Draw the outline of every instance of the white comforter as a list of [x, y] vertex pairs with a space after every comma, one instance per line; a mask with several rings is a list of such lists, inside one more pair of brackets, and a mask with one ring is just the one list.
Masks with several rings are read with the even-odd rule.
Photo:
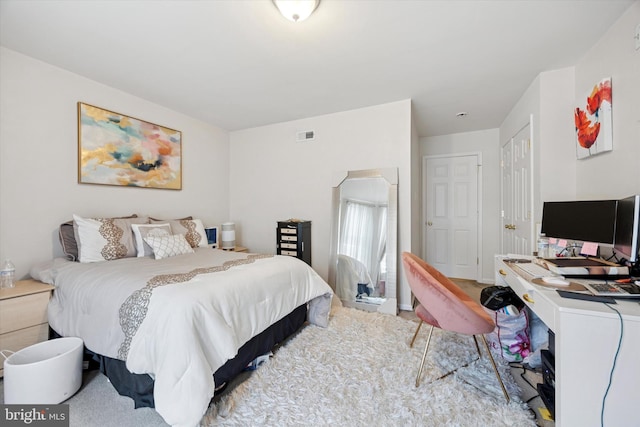
[[[46, 268], [32, 271], [34, 278], [56, 285], [56, 289], [49, 305], [48, 316], [51, 327], [63, 336], [77, 336], [83, 339], [87, 348], [99, 354], [125, 360], [127, 368], [134, 373], [146, 373], [155, 378], [154, 395], [156, 410], [170, 425], [189, 426], [198, 424], [207, 408], [214, 391], [213, 373], [236, 354], [242, 345], [300, 305], [310, 301], [310, 321], [326, 327], [332, 290], [307, 264], [295, 258], [282, 256], [259, 258], [215, 272], [203, 272], [197, 268], [210, 269], [238, 259], [246, 259], [250, 255], [200, 248], [194, 253], [161, 260], [146, 258], [130, 258], [98, 263], [84, 264], [58, 259]], [[186, 281], [152, 287], [147, 285], [149, 280], [163, 274], [176, 275], [185, 281], [184, 274], [195, 270], [199, 273]], [[319, 313], [314, 319], [311, 313]]]

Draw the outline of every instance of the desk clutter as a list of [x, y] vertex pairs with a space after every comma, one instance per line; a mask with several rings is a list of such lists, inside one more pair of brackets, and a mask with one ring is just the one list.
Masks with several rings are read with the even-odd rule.
[[[565, 277], [549, 272], [536, 278], [519, 268], [519, 264], [529, 264], [539, 261], [532, 257], [508, 254], [495, 256], [495, 283], [512, 289], [525, 305], [520, 312], [529, 312], [532, 324], [536, 318], [543, 323], [542, 329], [549, 343], [540, 353], [541, 383], [537, 389], [547, 409], [559, 426], [572, 426], [593, 425], [595, 420], [601, 420], [603, 425], [620, 426], [631, 426], [637, 418], [636, 402], [640, 401], [640, 388], [629, 378], [637, 373], [637, 356], [640, 352], [640, 341], [633, 338], [640, 336], [640, 305], [635, 297], [617, 298], [595, 295], [588, 285], [603, 283], [605, 288], [623, 288], [636, 284], [637, 277], [630, 277], [605, 280], [595, 277]], [[544, 282], [543, 277], [562, 277], [569, 285], [556, 285]], [[531, 347], [535, 349], [534, 329], [529, 327]], [[589, 381], [585, 383], [585, 365], [590, 369]], [[571, 288], [574, 284], [582, 286], [584, 290], [576, 291]]]

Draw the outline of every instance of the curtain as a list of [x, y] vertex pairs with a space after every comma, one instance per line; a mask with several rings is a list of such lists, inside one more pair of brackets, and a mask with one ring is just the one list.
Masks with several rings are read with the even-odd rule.
[[344, 219], [341, 224], [338, 253], [354, 258], [365, 265], [373, 281], [372, 285], [376, 287], [378, 282], [386, 273], [386, 267], [383, 263], [386, 251], [387, 207], [350, 200], [345, 202]]

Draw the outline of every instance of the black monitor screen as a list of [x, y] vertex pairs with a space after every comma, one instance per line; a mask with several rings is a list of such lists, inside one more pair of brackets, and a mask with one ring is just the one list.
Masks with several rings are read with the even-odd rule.
[[640, 195], [636, 195], [618, 201], [618, 205], [616, 217], [616, 224], [614, 248], [617, 253], [625, 257], [632, 262], [637, 261], [640, 229]]
[[594, 200], [592, 201], [574, 201], [544, 202], [543, 206], [542, 225], [541, 232], [548, 237], [612, 245], [614, 242], [616, 211], [617, 200]]

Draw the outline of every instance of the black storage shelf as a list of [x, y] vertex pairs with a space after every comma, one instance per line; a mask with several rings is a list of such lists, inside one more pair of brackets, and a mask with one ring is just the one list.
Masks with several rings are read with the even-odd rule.
[[278, 255], [284, 255], [297, 257], [311, 266], [311, 221], [287, 220], [289, 221], [278, 221], [276, 233], [277, 237], [276, 246]]

